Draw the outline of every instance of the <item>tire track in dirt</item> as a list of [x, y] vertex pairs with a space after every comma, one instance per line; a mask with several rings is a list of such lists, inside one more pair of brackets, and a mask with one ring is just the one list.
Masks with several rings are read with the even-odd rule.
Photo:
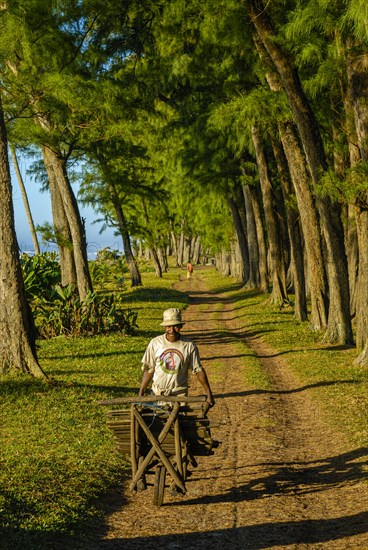
[[[236, 305], [223, 296], [208, 293], [198, 269], [193, 280], [180, 282], [177, 288], [190, 292], [190, 305], [186, 310], [184, 332], [197, 342], [217, 400], [209, 415], [214, 422], [226, 422], [213, 430], [213, 437], [222, 442], [211, 457], [199, 457], [198, 463], [187, 483], [188, 493], [174, 498], [166, 490], [164, 504], [161, 508], [151, 506], [152, 489], [131, 496], [127, 482], [123, 504], [109, 514], [105, 533], [88, 543], [88, 548], [156, 548], [197, 548], [204, 544], [212, 548], [283, 549], [368, 549], [367, 514], [368, 503], [367, 484], [363, 483], [367, 450], [350, 448], [342, 436], [324, 424], [312, 396], [312, 389], [304, 388], [292, 374], [285, 361], [246, 329], [243, 318], [236, 318]], [[249, 389], [241, 386], [242, 374], [247, 365], [247, 353], [237, 352], [239, 339], [243, 340], [256, 355], [273, 382], [269, 391]], [[190, 393], [203, 393], [194, 380]]]

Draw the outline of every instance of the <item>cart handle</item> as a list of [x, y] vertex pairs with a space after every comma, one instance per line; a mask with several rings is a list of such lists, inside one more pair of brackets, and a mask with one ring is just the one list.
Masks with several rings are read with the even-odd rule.
[[150, 396], [142, 396], [140, 397], [136, 396], [117, 398], [100, 400], [98, 403], [100, 405], [115, 405], [131, 403], [139, 403], [172, 402], [182, 402], [186, 403], [201, 402], [205, 402], [207, 398], [205, 395], [195, 396], [169, 396], [154, 395]]

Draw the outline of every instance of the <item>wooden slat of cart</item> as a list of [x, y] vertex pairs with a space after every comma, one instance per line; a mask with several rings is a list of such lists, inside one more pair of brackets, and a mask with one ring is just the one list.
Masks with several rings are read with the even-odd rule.
[[121, 398], [105, 399], [97, 402], [101, 405], [109, 405], [132, 404], [155, 403], [161, 402], [174, 403], [202, 403], [206, 401], [206, 396], [203, 395], [199, 396], [161, 396], [153, 395], [151, 396], [146, 396], [138, 397], [134, 396]]

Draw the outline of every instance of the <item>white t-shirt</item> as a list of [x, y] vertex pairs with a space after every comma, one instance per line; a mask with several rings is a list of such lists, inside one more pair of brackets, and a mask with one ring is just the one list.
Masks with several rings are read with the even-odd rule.
[[168, 341], [165, 334], [152, 339], [148, 345], [142, 360], [142, 370], [153, 373], [152, 390], [155, 395], [183, 395], [187, 393], [188, 385], [188, 371], [190, 370], [194, 373], [204, 370], [201, 365], [197, 346], [188, 338], [182, 335], [178, 341], [174, 342]]

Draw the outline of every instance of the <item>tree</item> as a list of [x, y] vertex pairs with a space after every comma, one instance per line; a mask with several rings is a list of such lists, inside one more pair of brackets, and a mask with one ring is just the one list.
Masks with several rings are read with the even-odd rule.
[[33, 244], [35, 253], [38, 254], [40, 253], [40, 248], [31, 210], [30, 207], [26, 190], [21, 172], [19, 166], [16, 150], [14, 146], [10, 144], [9, 146], [13, 163], [17, 178], [19, 187], [21, 191], [24, 206], [27, 218]]
[[285, 212], [291, 252], [291, 263], [293, 279], [292, 284], [294, 289], [295, 299], [294, 315], [297, 320], [304, 321], [308, 320], [304, 266], [304, 255], [302, 234], [299, 222], [299, 213], [293, 202], [294, 196], [286, 158], [281, 144], [278, 138], [273, 138], [272, 144], [278, 172], [280, 179], [282, 193], [285, 206]]
[[35, 335], [31, 313], [26, 301], [21, 271], [18, 248], [15, 233], [11, 181], [7, 149], [7, 138], [3, 111], [0, 104], [0, 194], [2, 202], [2, 215], [0, 219], [0, 371], [13, 370], [34, 375], [41, 378], [46, 376], [38, 363], [35, 346]]
[[271, 182], [265, 154], [263, 142], [260, 130], [255, 125], [252, 129], [252, 136], [259, 173], [260, 183], [262, 194], [269, 245], [271, 261], [271, 273], [272, 283], [271, 302], [278, 305], [282, 305], [288, 300], [286, 286], [286, 277], [284, 260], [282, 256], [283, 251], [279, 241], [280, 230], [279, 231], [273, 203], [274, 201]]
[[[65, 99], [60, 97], [64, 82], [69, 78], [71, 88], [75, 87], [78, 79], [80, 91], [80, 68], [77, 64], [78, 50], [83, 45], [79, 42], [82, 31], [73, 32], [76, 21], [82, 14], [73, 8], [73, 3], [66, 3], [64, 11], [54, 9], [53, 1], [30, 3], [25, 0], [17, 4], [11, 4], [6, 13], [4, 28], [5, 32], [14, 36], [13, 46], [7, 50], [7, 57], [2, 67], [2, 77], [8, 91], [6, 107], [12, 121], [12, 132], [15, 144], [17, 135], [24, 141], [35, 144], [43, 150], [46, 169], [51, 180], [49, 188], [52, 194], [53, 212], [62, 212], [64, 219], [60, 225], [60, 219], [55, 220], [56, 234], [60, 231], [67, 233], [62, 240], [58, 239], [64, 283], [76, 284], [79, 295], [82, 301], [92, 288], [87, 259], [86, 242], [77, 202], [70, 184], [67, 172], [67, 159], [70, 155], [76, 140], [76, 133], [71, 130], [76, 121], [68, 111]], [[71, 242], [64, 246], [69, 236]], [[70, 88], [65, 93], [70, 96]]]
[[[310, 178], [303, 153], [299, 144], [297, 129], [289, 113], [283, 111], [281, 116], [274, 115], [279, 119], [277, 126], [279, 136], [288, 166], [288, 174], [292, 182], [301, 220], [307, 261], [308, 283], [311, 305], [311, 312], [310, 321], [312, 328], [318, 330], [325, 329], [327, 325], [328, 304], [326, 276], [324, 266], [322, 248], [322, 240], [320, 234], [320, 224], [310, 183]], [[303, 321], [306, 317], [304, 271], [301, 245], [299, 236], [291, 229], [291, 237], [293, 260], [300, 275], [296, 276], [297, 292], [296, 300], [299, 311], [296, 315]], [[280, 79], [273, 65], [263, 44], [257, 36], [253, 36], [256, 48], [264, 67], [266, 80], [271, 91], [278, 97], [283, 95]], [[283, 174], [286, 170], [282, 162], [279, 163], [278, 171], [282, 182], [289, 178]], [[284, 184], [284, 198], [291, 193], [286, 189]], [[295, 222], [290, 222], [289, 227], [295, 227]], [[283, 156], [281, 151], [274, 156]], [[294, 238], [296, 241], [293, 246]]]
[[[76, 283], [80, 299], [84, 300], [88, 293], [92, 291], [92, 283], [88, 267], [87, 248], [85, 229], [83, 225], [76, 199], [69, 180], [66, 167], [66, 161], [61, 152], [45, 144], [43, 151], [45, 166], [49, 176], [50, 186], [50, 191], [57, 195], [52, 198], [53, 203], [57, 202], [62, 210], [64, 220], [63, 227], [67, 226], [68, 235], [70, 236], [73, 254], [73, 263], [67, 264], [75, 268]], [[71, 277], [74, 277], [74, 271], [71, 271]], [[62, 227], [57, 229], [62, 232]], [[71, 279], [68, 283], [74, 283]]]
[[[279, 74], [293, 114], [304, 149], [313, 181], [316, 187], [320, 184], [322, 172], [327, 169], [325, 150], [316, 118], [303, 89], [298, 73], [293, 66], [288, 54], [276, 42], [273, 38], [275, 33], [266, 8], [262, 3], [255, 0], [249, 0], [245, 5], [252, 22]], [[340, 207], [338, 203], [331, 200], [329, 196], [322, 197], [317, 195], [316, 198], [319, 210], [328, 256], [328, 275], [330, 300], [327, 327], [325, 338], [329, 341], [349, 344], [353, 342], [353, 336], [350, 315], [350, 298], [348, 278], [347, 260], [344, 245], [344, 235], [340, 213]]]

